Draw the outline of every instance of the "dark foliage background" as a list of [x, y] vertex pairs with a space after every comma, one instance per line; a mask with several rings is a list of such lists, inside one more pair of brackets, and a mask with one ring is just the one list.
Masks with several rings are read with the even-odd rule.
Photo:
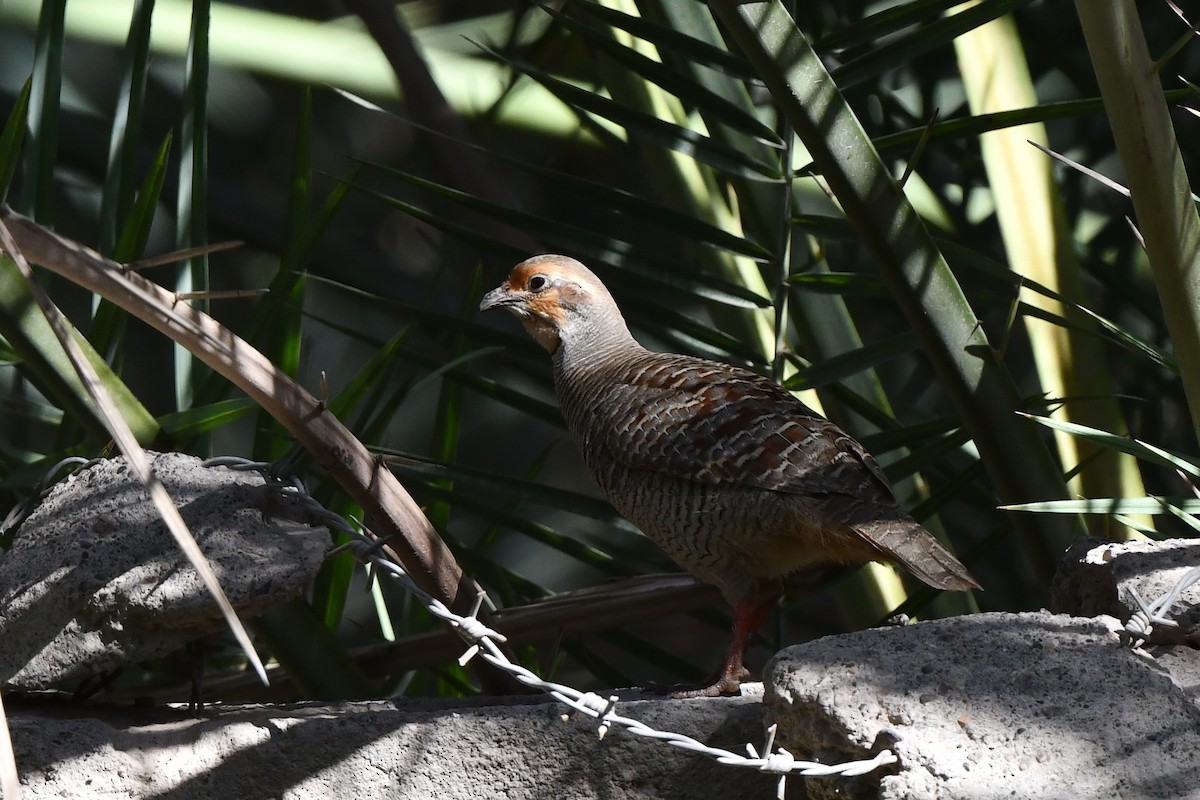
[[[553, 250], [581, 257], [603, 275], [644, 343], [747, 365], [802, 391], [885, 462], [903, 501], [950, 542], [987, 589], [977, 597], [934, 597], [887, 570], [855, 570], [784, 605], [750, 656], [757, 665], [782, 644], [880, 622], [899, 608], [922, 616], [1042, 607], [1055, 556], [1074, 535], [1190, 534], [1191, 488], [1176, 470], [1195, 461], [1194, 422], [1158, 293], [1174, 291], [1150, 270], [1125, 195], [1046, 155], [1011, 163], [981, 147], [979, 133], [1029, 123], [1052, 151], [1123, 184], [1126, 178], [1074, 5], [1059, 1], [803, 3], [791, 11], [879, 155], [875, 178], [899, 180], [936, 242], [975, 320], [927, 296], [919, 315], [898, 301], [893, 283], [861, 221], [812, 166], [816, 144], [795, 132], [771, 76], [787, 81], [786, 63], [764, 71], [731, 31], [732, 4], [668, 0], [557, 3], [183, 2], [96, 4], [22, 0], [0, 5], [0, 106], [10, 138], [0, 140], [0, 172], [14, 208], [125, 263], [181, 247], [238, 239], [242, 246], [146, 273], [169, 288], [273, 289], [267, 296], [208, 302], [214, 315], [315, 391], [323, 378], [346, 423], [389, 462], [465, 567], [503, 610], [590, 588], [516, 645], [526, 663], [585, 688], [700, 678], [717, 662], [729, 615], [714, 595], [650, 577], [650, 595], [632, 595], [628, 580], [677, 568], [600, 500], [555, 410], [547, 360], [510, 319], [476, 318], [477, 299], [525, 255]], [[57, 278], [46, 285], [156, 425], [142, 443], [158, 448], [298, 461], [315, 494], [341, 513], [356, 510], [268, 416], [149, 329]], [[264, 650], [301, 615], [310, 633], [359, 661], [375, 695], [473, 692], [473, 677], [423, 633], [439, 630], [413, 600], [387, 590], [372, 595], [348, 556], [332, 560], [301, 610], [259, 622]], [[61, 383], [43, 345], [24, 339], [16, 294], [2, 299], [0, 505], [15, 505], [60, 457], [104, 453], [107, 437]], [[1166, 2], [1137, 5], [1168, 98], [1185, 168], [1196, 169], [1196, 38]], [[956, 380], [929, 353], [921, 319], [986, 334], [988, 368], [1014, 389], [1012, 400], [976, 396], [976, 415], [946, 388]], [[1032, 99], [1010, 114], [986, 115], [967, 104], [980, 85], [964, 65], [987, 60], [986, 41], [1003, 48], [982, 79]], [[1132, 444], [1103, 448], [1014, 415], [1019, 410], [1124, 435], [1182, 454], [1180, 460]], [[123, 675], [111, 695], [185, 693], [177, 665], [159, 663]], [[1001, 512], [999, 504], [1071, 497], [1128, 498], [1091, 515]], [[217, 695], [260, 696], [233, 649], [213, 659]], [[994, 426], [1008, 446], [983, 454], [974, 443], [982, 426]], [[1048, 251], [1048, 272], [1035, 272], [1013, 242]], [[1063, 358], [1050, 355], [1044, 332], [1072, 331]], [[1137, 497], [1167, 495], [1179, 514], [1149, 518], [1165, 506]], [[1041, 307], [1050, 281], [1072, 302]], [[273, 697], [300, 692], [281, 675]], [[148, 46], [134, 46], [152, 11]], [[1004, 487], [1027, 474], [1021, 498]], [[1017, 193], [993, 191], [1004, 174]]]

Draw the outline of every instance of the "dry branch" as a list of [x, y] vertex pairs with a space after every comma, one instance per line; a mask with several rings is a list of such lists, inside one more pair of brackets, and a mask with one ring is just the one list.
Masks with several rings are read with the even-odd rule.
[[464, 575], [452, 553], [400, 483], [325, 406], [281, 371], [250, 344], [207, 315], [178, 300], [173, 293], [76, 242], [62, 237], [3, 205], [0, 216], [24, 257], [107, 299], [171, 338], [242, 390], [283, 425], [302, 444], [364, 510], [375, 534], [387, 542], [385, 547], [422, 588], [460, 614], [469, 612], [478, 590]]

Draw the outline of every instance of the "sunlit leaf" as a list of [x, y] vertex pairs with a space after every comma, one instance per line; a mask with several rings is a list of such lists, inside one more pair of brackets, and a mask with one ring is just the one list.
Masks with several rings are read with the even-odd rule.
[[27, 123], [27, 117], [30, 99], [31, 81], [26, 81], [22, 88], [4, 125], [0, 132], [0, 202], [4, 201], [18, 163]]

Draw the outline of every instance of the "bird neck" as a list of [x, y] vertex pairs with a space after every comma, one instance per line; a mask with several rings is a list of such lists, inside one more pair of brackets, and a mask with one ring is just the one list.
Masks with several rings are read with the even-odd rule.
[[593, 472], [602, 468], [588, 460], [588, 453], [600, 453], [602, 448], [588, 446], [597, 429], [594, 420], [602, 412], [606, 394], [625, 372], [647, 352], [632, 336], [619, 314], [602, 325], [588, 325], [585, 330], [573, 330], [562, 336], [552, 358], [555, 390], [561, 411], [569, 429], [584, 451], [585, 458]]
[[587, 324], [576, 324], [560, 332], [559, 345], [553, 354], [553, 361], [556, 372], [563, 374], [581, 375], [608, 368], [612, 365], [626, 362], [632, 357], [644, 351], [643, 347], [634, 339], [620, 313], [608, 314], [602, 319], [590, 319]]

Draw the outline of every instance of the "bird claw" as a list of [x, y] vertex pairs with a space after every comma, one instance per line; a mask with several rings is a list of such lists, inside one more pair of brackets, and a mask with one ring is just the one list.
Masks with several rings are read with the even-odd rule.
[[723, 677], [714, 682], [706, 682], [707, 685], [682, 689], [671, 693], [671, 699], [688, 699], [706, 697], [715, 697], [737, 695], [740, 691], [741, 680]]
[[724, 670], [716, 676], [698, 683], [688, 684], [678, 684], [670, 686], [653, 686], [650, 690], [657, 693], [669, 695], [670, 699], [688, 699], [706, 697], [730, 696], [740, 694], [740, 688], [742, 680], [750, 677], [750, 671], [740, 664], [735, 670]]

